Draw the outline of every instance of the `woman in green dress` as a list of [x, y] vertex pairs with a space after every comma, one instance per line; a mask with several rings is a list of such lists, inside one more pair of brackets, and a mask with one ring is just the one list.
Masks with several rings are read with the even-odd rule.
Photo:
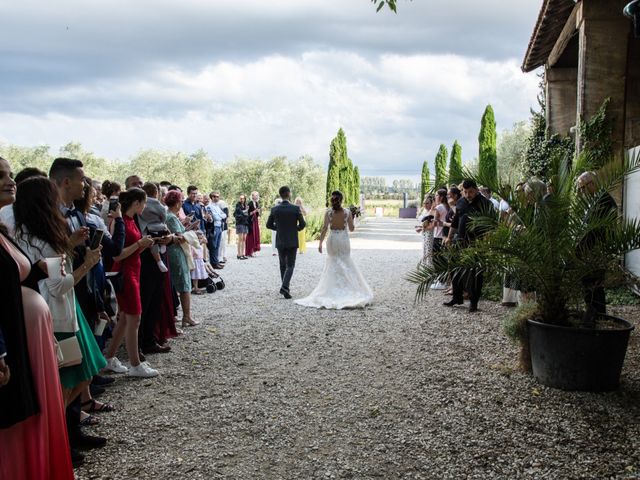
[[186, 255], [181, 245], [186, 241], [183, 236], [185, 229], [178, 217], [178, 213], [181, 209], [183, 200], [181, 191], [172, 190], [165, 195], [164, 202], [168, 209], [166, 223], [168, 228], [174, 235], [174, 242], [168, 246], [167, 251], [169, 259], [171, 279], [173, 285], [180, 297], [180, 302], [183, 314], [182, 319], [182, 326], [185, 327], [198, 325], [200, 323], [192, 319], [191, 314], [191, 283], [190, 270], [188, 266]]

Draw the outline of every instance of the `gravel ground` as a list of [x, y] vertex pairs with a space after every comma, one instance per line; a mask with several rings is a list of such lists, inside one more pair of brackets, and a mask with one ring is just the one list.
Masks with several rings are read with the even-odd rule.
[[[110, 438], [106, 448], [88, 453], [86, 464], [76, 472], [79, 479], [252, 479], [379, 478], [383, 479], [534, 478], [640, 478], [640, 359], [638, 333], [633, 334], [619, 391], [605, 394], [569, 393], [541, 387], [530, 377], [514, 370], [518, 350], [502, 333], [502, 317], [506, 309], [490, 302], [480, 302], [481, 313], [472, 316], [463, 309], [446, 309], [439, 304], [448, 298], [441, 292], [432, 292], [424, 303], [413, 306], [414, 288], [402, 279], [420, 257], [419, 237], [411, 231], [412, 221], [371, 220], [361, 227], [352, 255], [377, 295], [375, 304], [363, 311], [319, 311], [299, 306], [279, 296], [277, 260], [266, 246], [258, 258], [242, 261], [231, 260], [222, 273], [228, 288], [221, 292], [193, 298], [196, 317], [204, 322], [171, 342], [173, 352], [148, 358], [163, 376], [150, 380], [119, 379], [103, 397], [115, 405], [119, 411], [101, 415], [101, 424], [92, 430]], [[299, 258], [292, 284], [294, 298], [307, 295], [316, 283], [324, 259], [310, 244], [309, 252]], [[615, 311], [638, 324], [640, 310], [627, 308]]]

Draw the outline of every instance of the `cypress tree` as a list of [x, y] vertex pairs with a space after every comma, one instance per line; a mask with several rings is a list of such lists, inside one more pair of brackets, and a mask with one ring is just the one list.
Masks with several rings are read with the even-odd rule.
[[492, 186], [496, 184], [498, 179], [497, 164], [496, 142], [497, 138], [494, 112], [490, 104], [488, 105], [482, 117], [480, 131], [478, 139], [479, 143], [479, 167], [478, 174], [481, 182], [488, 186]]
[[327, 176], [326, 191], [327, 205], [329, 205], [330, 196], [332, 192], [340, 189], [340, 162], [342, 157], [340, 143], [338, 137], [335, 137], [332, 141], [330, 146], [328, 171]]
[[460, 145], [456, 139], [452, 147], [452, 148], [449, 166], [449, 175], [448, 182], [457, 184], [460, 183], [463, 179], [462, 154], [462, 150]]
[[348, 159], [343, 165], [340, 170], [340, 186], [339, 190], [343, 193], [344, 199], [344, 203], [348, 205], [351, 200], [351, 192], [352, 172], [353, 168], [350, 160]]
[[441, 144], [435, 159], [435, 171], [436, 169], [435, 185], [434, 185], [436, 189], [446, 186], [447, 180], [447, 159], [448, 155], [446, 146], [443, 144]]
[[426, 160], [423, 163], [421, 175], [421, 192], [420, 203], [422, 204], [430, 188], [430, 173], [428, 163]]
[[355, 200], [354, 205], [359, 206], [360, 204], [360, 191], [361, 193], [360, 184], [360, 179], [359, 168], [355, 165], [353, 172], [353, 181], [355, 196]]

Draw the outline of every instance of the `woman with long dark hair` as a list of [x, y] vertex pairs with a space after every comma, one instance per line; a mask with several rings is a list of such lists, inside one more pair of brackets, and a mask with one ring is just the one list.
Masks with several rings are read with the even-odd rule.
[[[122, 278], [122, 290], [116, 294], [120, 312], [118, 321], [113, 331], [113, 336], [106, 353], [108, 365], [107, 369], [116, 373], [126, 373], [130, 376], [141, 377], [155, 377], [160, 373], [151, 367], [148, 363], [140, 361], [138, 339], [138, 332], [142, 310], [140, 291], [140, 253], [153, 244], [153, 240], [150, 236], [143, 237], [133, 217], [144, 211], [146, 203], [146, 194], [141, 188], [133, 187], [121, 193], [119, 199], [123, 213], [123, 218], [125, 226], [125, 243], [121, 253], [114, 258], [114, 270], [119, 271]], [[125, 367], [115, 355], [124, 339], [130, 363], [130, 368]]]
[[327, 258], [318, 284], [311, 294], [305, 298], [294, 301], [298, 304], [317, 308], [338, 309], [364, 307], [372, 302], [373, 294], [366, 281], [351, 258], [349, 232], [355, 230], [353, 218], [350, 210], [342, 207], [343, 195], [339, 190], [331, 193], [331, 208], [326, 211], [322, 230], [319, 241], [319, 252], [323, 253], [323, 242], [328, 232], [330, 232], [327, 242]]
[[70, 272], [59, 278], [50, 278], [39, 283], [40, 291], [52, 313], [54, 333], [58, 342], [75, 336], [82, 352], [82, 361], [79, 365], [61, 368], [60, 376], [67, 405], [87, 388], [92, 378], [106, 363], [93, 334], [76, 300], [74, 286], [82, 280], [99, 260], [101, 247], [94, 250], [87, 249], [83, 263], [73, 271], [72, 260], [74, 255], [68, 234], [67, 224], [59, 209], [60, 201], [57, 188], [53, 182], [46, 178], [38, 177], [23, 181], [18, 189], [14, 206], [16, 225], [16, 239], [33, 262], [52, 257], [62, 257], [65, 272]]
[[239, 200], [236, 204], [234, 212], [234, 216], [236, 224], [237, 259], [244, 260], [248, 258], [245, 254], [247, 235], [249, 231], [250, 225], [249, 206], [247, 205], [246, 196], [241, 193]]

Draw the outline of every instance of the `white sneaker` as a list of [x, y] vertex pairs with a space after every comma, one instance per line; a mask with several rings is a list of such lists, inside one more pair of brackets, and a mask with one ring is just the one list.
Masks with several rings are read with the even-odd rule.
[[436, 290], [444, 290], [446, 287], [446, 285], [442, 283], [438, 282], [437, 282], [431, 286], [431, 289]]
[[158, 371], [150, 367], [150, 366], [147, 362], [143, 362], [136, 366], [131, 366], [128, 371], [128, 376], [148, 378], [155, 377], [159, 375]]
[[106, 358], [107, 364], [103, 369], [105, 371], [110, 371], [114, 373], [128, 373], [128, 368], [121, 363], [117, 357]]

